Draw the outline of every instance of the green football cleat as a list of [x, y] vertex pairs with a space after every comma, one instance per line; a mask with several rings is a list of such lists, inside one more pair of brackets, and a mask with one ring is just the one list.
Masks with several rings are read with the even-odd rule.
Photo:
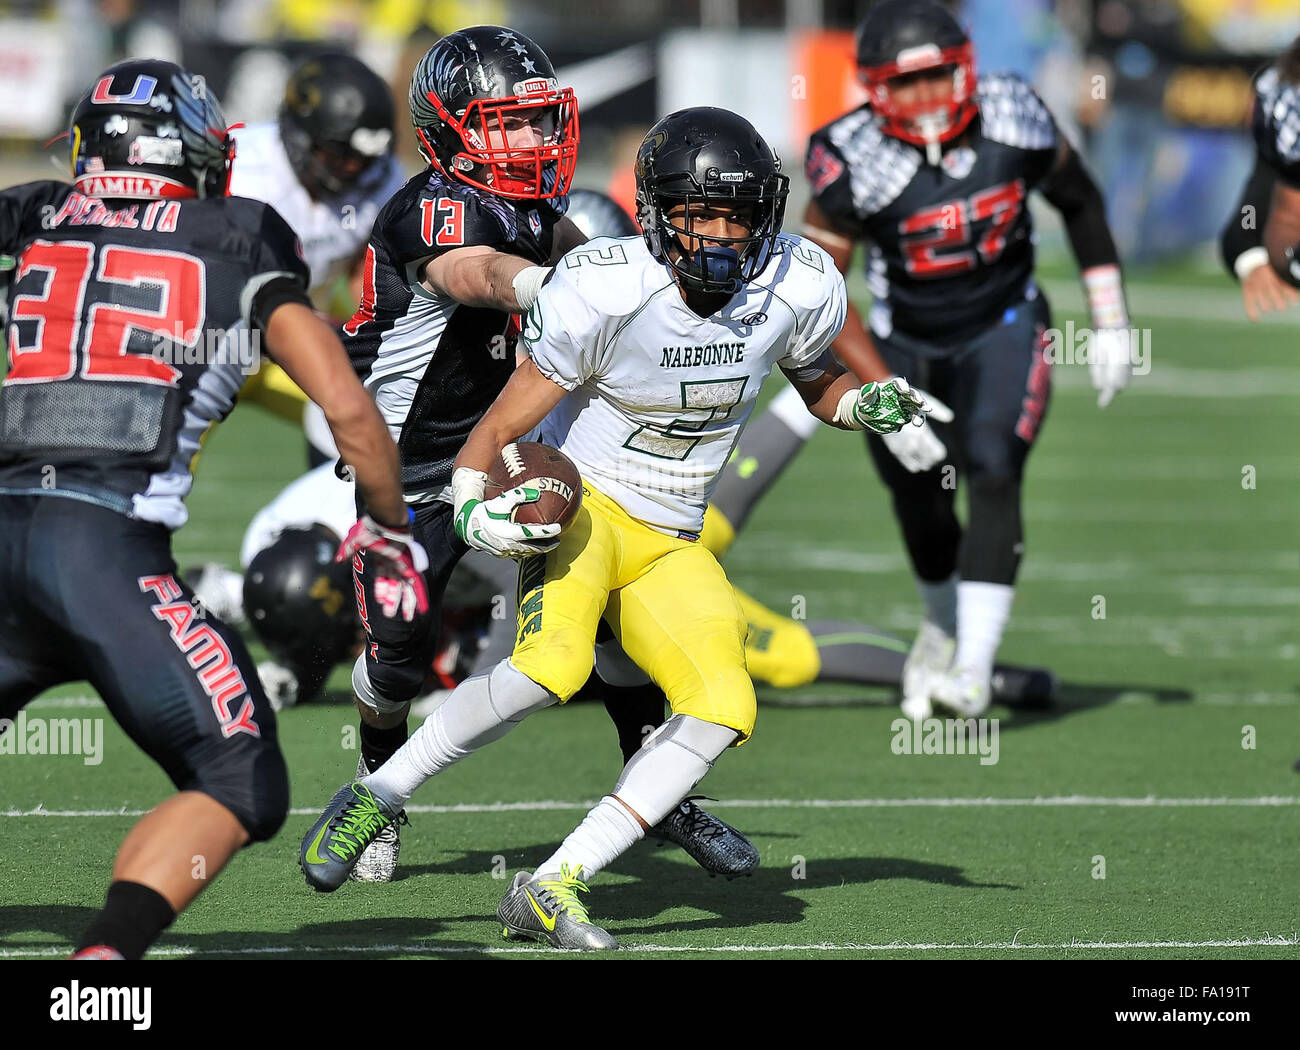
[[383, 830], [393, 825], [401, 816], [391, 816], [383, 810], [370, 790], [361, 781], [353, 781], [340, 788], [303, 840], [300, 850], [300, 865], [310, 887], [321, 892], [332, 892], [345, 882], [361, 855]]
[[497, 910], [497, 916], [503, 925], [502, 936], [507, 939], [513, 936], [524, 937], [547, 943], [558, 948], [587, 951], [617, 949], [617, 941], [613, 936], [590, 921], [586, 909], [577, 899], [577, 891], [587, 891], [587, 886], [580, 880], [581, 866], [572, 873], [567, 865], [562, 865], [561, 874], [534, 875], [526, 871], [519, 872]]

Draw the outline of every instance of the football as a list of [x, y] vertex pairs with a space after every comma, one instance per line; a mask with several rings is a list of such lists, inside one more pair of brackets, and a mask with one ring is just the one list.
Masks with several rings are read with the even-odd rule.
[[512, 520], [521, 524], [559, 524], [566, 527], [576, 513], [582, 501], [582, 484], [578, 470], [571, 460], [558, 450], [539, 442], [519, 442], [506, 445], [499, 453], [490, 472], [484, 498], [491, 499], [509, 489], [522, 485], [539, 488], [542, 496], [536, 501], [519, 505], [512, 514]]

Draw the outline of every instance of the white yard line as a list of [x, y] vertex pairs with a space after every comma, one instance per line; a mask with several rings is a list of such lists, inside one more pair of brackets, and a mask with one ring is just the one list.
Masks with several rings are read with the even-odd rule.
[[[974, 797], [824, 799], [736, 799], [711, 802], [709, 808], [785, 809], [974, 808], [1030, 807], [1035, 808], [1072, 807], [1176, 808], [1251, 807], [1287, 807], [1300, 805], [1300, 796], [1223, 797], [1121, 797], [1069, 795], [1010, 798]], [[416, 814], [469, 814], [547, 811], [583, 812], [595, 805], [595, 800], [531, 800], [514, 802], [408, 805], [405, 811]], [[31, 809], [9, 809], [0, 811], [0, 818], [72, 818], [139, 817], [146, 811], [137, 809], [51, 810], [39, 804]], [[299, 807], [289, 811], [296, 816], [316, 816], [320, 809]]]
[[[1037, 951], [1099, 951], [1271, 947], [1296, 947], [1300, 942], [1293, 933], [1289, 936], [1266, 936], [1262, 938], [1230, 938], [1194, 941], [1077, 941], [1054, 943], [1023, 943], [1014, 939], [1010, 942], [857, 944], [851, 943], [728, 945], [700, 946], [622, 943], [619, 951], [664, 954], [759, 954], [784, 952], [832, 953], [928, 952], [932, 953], [973, 951], [1006, 952]], [[201, 949], [188, 946], [167, 946], [151, 949], [148, 954], [152, 958], [222, 955], [336, 954], [477, 955], [569, 954], [563, 950], [534, 946], [507, 947], [422, 944], [330, 946], [288, 945]], [[0, 948], [0, 958], [61, 958], [67, 955], [67, 948], [33, 948], [29, 950]]]

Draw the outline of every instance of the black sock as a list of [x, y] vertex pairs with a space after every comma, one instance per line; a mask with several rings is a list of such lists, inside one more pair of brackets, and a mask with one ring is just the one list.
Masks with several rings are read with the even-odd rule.
[[640, 748], [648, 732], [663, 724], [666, 699], [659, 687], [651, 683], [643, 686], [621, 687], [604, 686], [604, 704], [617, 730], [625, 765]]
[[106, 945], [115, 949], [129, 960], [140, 959], [148, 948], [173, 921], [176, 914], [163, 896], [149, 887], [131, 881], [115, 881], [110, 885], [104, 907], [77, 942], [76, 951], [98, 945]]
[[406, 741], [408, 737], [407, 721], [403, 720], [396, 726], [384, 729], [372, 726], [363, 721], [360, 726], [361, 753], [368, 772], [373, 773], [389, 759]]

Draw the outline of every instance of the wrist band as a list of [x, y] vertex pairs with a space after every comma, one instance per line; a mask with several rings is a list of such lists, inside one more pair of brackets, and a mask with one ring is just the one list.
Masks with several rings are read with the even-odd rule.
[[1248, 275], [1269, 262], [1269, 255], [1267, 249], [1262, 246], [1255, 246], [1244, 251], [1236, 258], [1233, 264], [1233, 270], [1239, 280], [1244, 280]]

